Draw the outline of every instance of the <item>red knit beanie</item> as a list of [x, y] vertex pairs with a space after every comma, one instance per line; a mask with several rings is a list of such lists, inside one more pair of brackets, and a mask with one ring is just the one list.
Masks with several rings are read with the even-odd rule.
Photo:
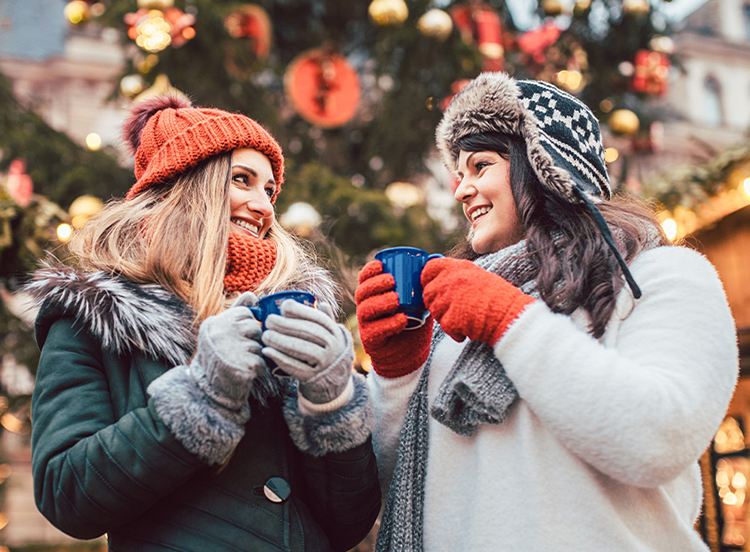
[[130, 199], [151, 186], [168, 182], [187, 170], [214, 156], [241, 148], [250, 148], [263, 153], [270, 161], [277, 189], [270, 202], [274, 203], [283, 182], [284, 160], [281, 148], [277, 142], [260, 124], [246, 116], [218, 109], [193, 107], [186, 98], [174, 95], [164, 95], [133, 104], [130, 117], [124, 123], [123, 136], [130, 146], [135, 158], [135, 174], [137, 181], [127, 193], [126, 198]]

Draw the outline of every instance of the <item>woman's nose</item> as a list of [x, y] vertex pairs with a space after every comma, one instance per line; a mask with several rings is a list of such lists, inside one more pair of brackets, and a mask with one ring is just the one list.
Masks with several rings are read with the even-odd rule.
[[471, 197], [476, 193], [476, 189], [472, 182], [470, 178], [463, 178], [459, 183], [455, 190], [454, 195], [455, 200], [460, 202], [464, 202]]
[[268, 195], [264, 189], [252, 194], [247, 203], [249, 209], [259, 214], [264, 218], [271, 217], [274, 213], [274, 208]]

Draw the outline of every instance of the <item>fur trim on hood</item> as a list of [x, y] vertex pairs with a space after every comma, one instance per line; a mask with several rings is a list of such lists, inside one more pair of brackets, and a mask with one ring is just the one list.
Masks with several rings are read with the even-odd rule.
[[[49, 265], [34, 272], [31, 280], [24, 288], [41, 307], [35, 326], [37, 344], [42, 348], [51, 324], [60, 316], [71, 316], [102, 343], [103, 348], [120, 355], [142, 352], [154, 359], [163, 358], [173, 365], [186, 365], [196, 347], [197, 331], [192, 328], [193, 311], [190, 307], [166, 289], [154, 284], [140, 284], [102, 272], [91, 273], [62, 265], [56, 266]], [[313, 293], [321, 303], [329, 304], [333, 312], [338, 312], [334, 283], [327, 271], [310, 263], [304, 263], [295, 279], [287, 284], [286, 289], [298, 289]]]
[[39, 348], [43, 346], [50, 326], [58, 317], [69, 316], [102, 342], [103, 348], [119, 355], [142, 352], [152, 358], [163, 358], [175, 365], [188, 363], [196, 344], [196, 333], [191, 327], [192, 311], [187, 305], [165, 289], [157, 285], [138, 284], [123, 278], [113, 277], [103, 272], [90, 273], [64, 266], [47, 267], [34, 272], [31, 282], [23, 289], [33, 296], [41, 307], [36, 324], [36, 338]]

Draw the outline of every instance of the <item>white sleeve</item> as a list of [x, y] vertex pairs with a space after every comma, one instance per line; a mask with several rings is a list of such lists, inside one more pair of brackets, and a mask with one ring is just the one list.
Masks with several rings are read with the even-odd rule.
[[723, 289], [714, 268], [702, 255], [682, 247], [662, 247], [642, 253], [631, 266], [632, 274], [644, 293], [622, 320], [616, 320], [617, 334], [604, 345], [574, 325], [568, 316], [552, 313], [541, 301], [529, 306], [495, 346], [495, 351], [524, 401], [557, 438], [573, 453], [605, 474], [621, 482], [642, 487], [658, 486], [672, 479], [698, 459], [712, 439], [728, 407], [738, 375], [738, 355], [735, 328]]
[[373, 430], [373, 447], [377, 459], [380, 482], [384, 500], [386, 498], [398, 454], [399, 439], [409, 401], [418, 383], [422, 372], [422, 368], [409, 374], [396, 378], [385, 378], [378, 375], [374, 370], [369, 373], [367, 377], [375, 412], [375, 426]]

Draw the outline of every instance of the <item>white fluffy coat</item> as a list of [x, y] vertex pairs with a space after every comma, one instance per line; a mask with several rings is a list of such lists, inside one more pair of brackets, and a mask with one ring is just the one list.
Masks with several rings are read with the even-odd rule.
[[[625, 287], [604, 336], [597, 341], [586, 332], [586, 318], [578, 312], [570, 317], [552, 313], [540, 300], [528, 307], [493, 348], [521, 396], [502, 425], [485, 425], [472, 437], [461, 437], [430, 418], [424, 518], [425, 551], [559, 552], [646, 551], [704, 552], [708, 550], [693, 527], [701, 506], [702, 488], [697, 461], [711, 441], [727, 409], [738, 376], [738, 355], [734, 325], [719, 278], [710, 263], [697, 252], [678, 247], [662, 247], [642, 253], [630, 266], [644, 296], [636, 302]], [[376, 407], [375, 442], [383, 486], [390, 481], [407, 403], [421, 374], [421, 370], [399, 378], [386, 380], [373, 372], [368, 378]], [[431, 405], [439, 386], [464, 347], [446, 336], [437, 346], [431, 368], [428, 396]]]

